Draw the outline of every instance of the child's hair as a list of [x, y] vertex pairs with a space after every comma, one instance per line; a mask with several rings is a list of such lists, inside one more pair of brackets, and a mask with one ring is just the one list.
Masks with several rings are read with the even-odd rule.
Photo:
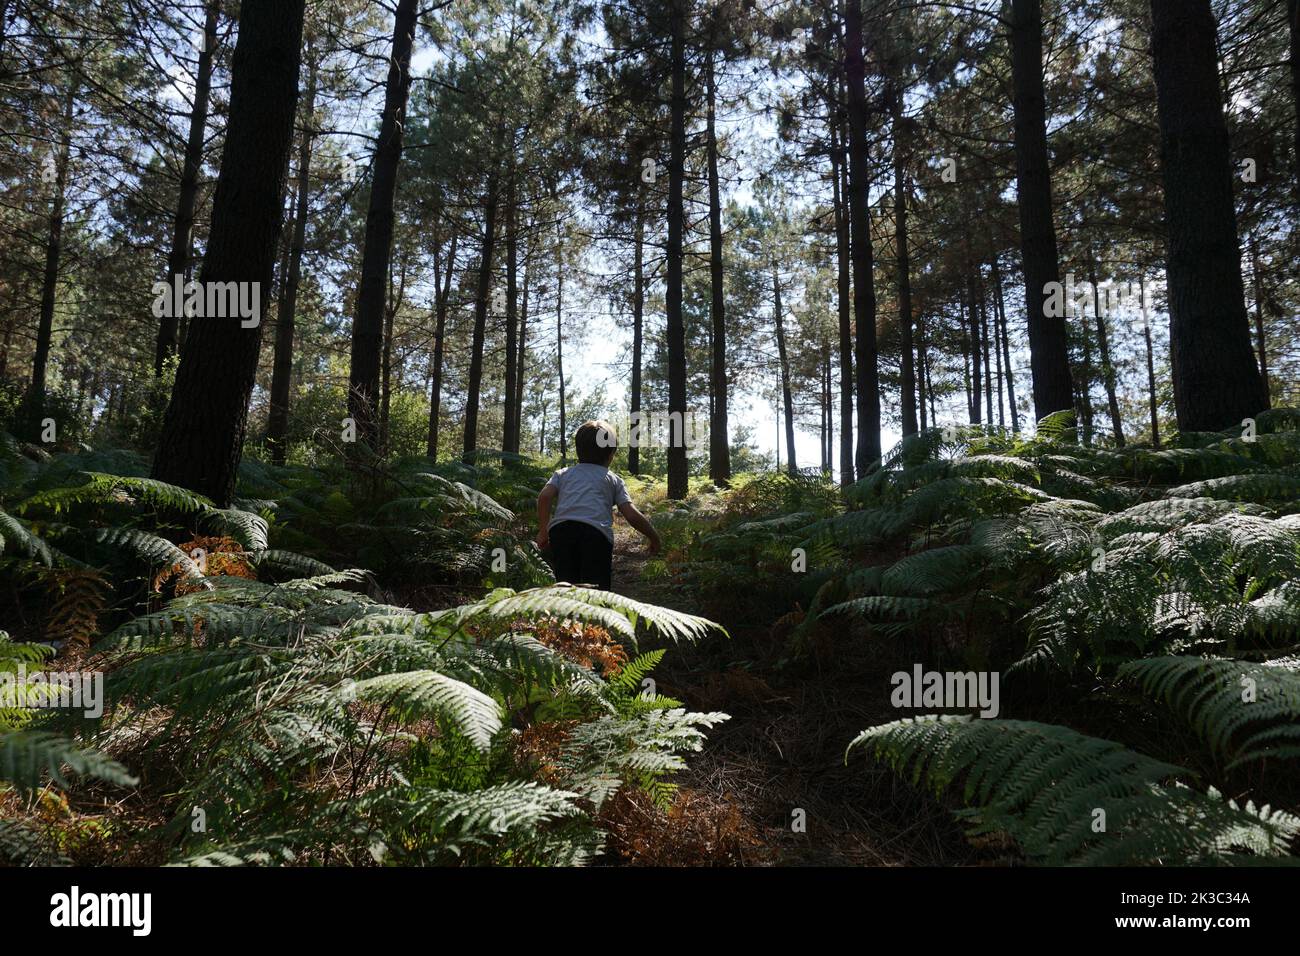
[[585, 422], [577, 429], [574, 440], [578, 459], [580, 463], [603, 465], [607, 466], [612, 462], [618, 447], [618, 439], [617, 432], [611, 424], [602, 420], [590, 420]]

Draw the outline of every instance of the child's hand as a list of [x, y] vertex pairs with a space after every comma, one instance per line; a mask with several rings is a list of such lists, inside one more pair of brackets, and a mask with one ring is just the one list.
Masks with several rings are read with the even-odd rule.
[[647, 545], [647, 551], [651, 556], [658, 554], [662, 546], [662, 542], [658, 534], [656, 534], [649, 538]]
[[544, 528], [538, 532], [535, 542], [538, 548], [543, 551], [547, 550], [549, 547], [549, 533], [548, 529]]

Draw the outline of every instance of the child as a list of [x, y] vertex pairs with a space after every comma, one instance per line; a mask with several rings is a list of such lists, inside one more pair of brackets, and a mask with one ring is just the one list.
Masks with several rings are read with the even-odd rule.
[[[660, 537], [650, 521], [632, 503], [622, 479], [608, 469], [617, 451], [617, 436], [612, 426], [606, 422], [593, 420], [580, 425], [574, 440], [579, 464], [557, 471], [538, 496], [539, 549], [550, 550], [549, 558], [558, 581], [594, 585], [604, 590], [611, 590], [613, 546], [612, 509], [616, 506], [630, 525], [649, 539], [649, 553], [656, 554], [661, 546]], [[559, 499], [552, 518], [550, 508]]]

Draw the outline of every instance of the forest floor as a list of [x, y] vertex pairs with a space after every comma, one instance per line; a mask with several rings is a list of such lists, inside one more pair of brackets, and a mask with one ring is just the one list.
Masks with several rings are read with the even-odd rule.
[[[885, 768], [871, 765], [858, 753], [845, 762], [847, 744], [864, 728], [898, 719], [898, 712], [884, 703], [888, 695], [864, 692], [867, 687], [887, 684], [892, 668], [867, 648], [824, 648], [809, 665], [780, 666], [782, 624], [776, 621], [771, 631], [742, 631], [730, 629], [731, 638], [710, 637], [695, 645], [673, 645], [655, 674], [658, 692], [681, 700], [692, 711], [724, 711], [732, 718], [710, 732], [702, 754], [694, 756], [679, 782], [685, 788], [736, 808], [755, 833], [758, 845], [743, 857], [746, 865], [824, 866], [959, 865], [1011, 862], [997, 845], [972, 846], [946, 809]], [[617, 522], [613, 590], [636, 599], [691, 613], [703, 613], [688, 590], [640, 574], [648, 559], [644, 541], [627, 526]]]

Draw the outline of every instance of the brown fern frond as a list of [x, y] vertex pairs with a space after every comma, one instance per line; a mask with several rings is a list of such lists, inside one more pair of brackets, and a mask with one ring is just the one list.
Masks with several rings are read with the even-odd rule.
[[45, 621], [45, 637], [51, 641], [63, 641], [60, 658], [78, 658], [84, 655], [99, 632], [99, 619], [106, 609], [111, 593], [111, 584], [103, 574], [90, 568], [54, 568], [42, 570], [39, 576], [42, 585], [52, 597]]
[[[253, 580], [257, 579], [256, 571], [239, 542], [227, 536], [196, 536], [189, 541], [179, 544], [179, 548], [188, 555], [194, 556], [198, 552], [202, 553], [203, 572], [205, 576], [219, 576], [238, 577]], [[187, 578], [188, 567], [178, 563], [159, 572], [153, 579], [153, 590], [160, 593], [168, 583], [175, 582], [175, 594], [179, 596], [197, 590], [199, 585]]]

